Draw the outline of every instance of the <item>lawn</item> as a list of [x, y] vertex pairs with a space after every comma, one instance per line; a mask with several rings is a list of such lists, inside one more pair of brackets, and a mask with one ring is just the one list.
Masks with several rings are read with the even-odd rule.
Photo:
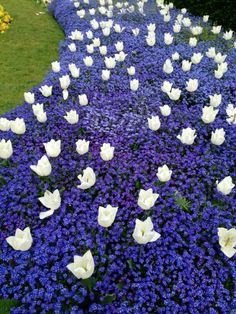
[[[42, 5], [36, 3], [36, 0], [1, 0], [1, 3], [13, 19], [11, 26], [4, 34], [0, 34], [0, 71], [1, 75], [0, 94], [0, 113], [5, 112], [21, 103], [23, 98], [23, 93], [33, 86], [41, 82], [49, 68], [51, 61], [57, 59], [58, 42], [63, 38], [63, 32], [54, 19], [46, 10]], [[37, 15], [38, 12], [43, 12], [44, 14]]]

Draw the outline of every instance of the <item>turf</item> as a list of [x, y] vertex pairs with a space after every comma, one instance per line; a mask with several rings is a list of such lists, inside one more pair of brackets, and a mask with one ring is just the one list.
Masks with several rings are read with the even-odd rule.
[[[57, 59], [58, 42], [64, 37], [63, 32], [53, 18], [42, 5], [36, 3], [36, 0], [0, 0], [0, 4], [3, 5], [13, 19], [9, 29], [4, 34], [0, 34], [0, 113], [5, 112], [21, 103], [23, 98], [23, 93], [35, 85], [41, 82], [49, 68], [52, 61]], [[36, 15], [40, 11], [45, 14]]]

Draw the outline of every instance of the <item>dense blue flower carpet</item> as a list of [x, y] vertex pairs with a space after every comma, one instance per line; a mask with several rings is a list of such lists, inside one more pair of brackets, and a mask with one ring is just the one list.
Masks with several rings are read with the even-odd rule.
[[65, 32], [66, 39], [60, 43], [58, 62], [54, 62], [43, 82], [26, 93], [24, 103], [0, 117], [0, 235], [1, 245], [0, 268], [0, 298], [14, 298], [21, 302], [11, 313], [135, 313], [194, 313], [233, 313], [236, 309], [235, 281], [236, 275], [235, 261], [236, 231], [235, 194], [236, 86], [236, 49], [231, 32], [225, 32], [218, 26], [211, 26], [207, 16], [198, 18], [158, 1], [130, 3], [100, 0], [100, 3], [54, 0], [49, 8]]

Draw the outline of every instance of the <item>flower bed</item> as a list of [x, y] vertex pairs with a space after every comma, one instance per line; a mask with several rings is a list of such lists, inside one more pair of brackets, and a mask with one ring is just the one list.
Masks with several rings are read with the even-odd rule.
[[10, 23], [12, 22], [12, 19], [8, 13], [3, 7], [3, 6], [0, 5], [0, 33], [4, 33], [9, 27]]
[[[40, 85], [25, 94], [25, 102], [3, 116], [8, 120], [0, 119], [0, 139], [11, 140], [12, 150], [8, 142], [0, 169], [1, 237], [0, 296], [20, 300], [20, 305], [12, 309], [12, 313], [229, 313], [236, 308], [235, 293], [234, 228], [230, 237], [226, 230], [235, 227], [235, 52], [233, 41], [222, 38], [222, 33], [206, 41], [204, 35], [211, 32], [211, 26], [196, 17], [191, 17], [193, 25], [201, 24], [205, 32], [195, 36], [199, 40], [194, 48], [195, 40], [190, 40], [190, 27], [182, 25], [185, 13], [169, 7], [162, 8], [161, 1], [125, 7], [118, 3], [113, 9], [113, 25], [101, 21], [107, 21], [110, 10], [100, 9], [93, 3], [54, 0], [50, 8], [65, 31], [66, 39], [60, 45], [60, 63], [53, 63], [51, 70]], [[99, 48], [99, 40], [92, 40], [90, 29], [95, 38], [100, 38], [100, 46], [107, 46], [107, 56], [117, 59], [105, 59], [105, 48]], [[173, 25], [180, 19], [182, 31], [173, 33]], [[14, 237], [17, 228], [24, 230], [24, 240], [19, 240], [21, 233]], [[227, 54], [226, 64], [222, 56], [215, 53]], [[85, 255], [86, 260], [73, 257]]]

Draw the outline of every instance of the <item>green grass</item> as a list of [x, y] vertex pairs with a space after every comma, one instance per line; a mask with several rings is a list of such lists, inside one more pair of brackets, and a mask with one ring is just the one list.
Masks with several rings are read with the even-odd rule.
[[[0, 83], [0, 113], [5, 112], [21, 103], [23, 99], [23, 93], [35, 85], [40, 83], [50, 67], [50, 63], [57, 59], [58, 42], [65, 36], [57, 23], [42, 5], [36, 3], [36, 0], [0, 0], [0, 4], [3, 5], [13, 19], [9, 29], [4, 34], [0, 34], [0, 72], [1, 76]], [[35, 15], [40, 11], [46, 13], [42, 15]]]
[[0, 313], [3, 314], [9, 314], [10, 312], [10, 308], [17, 305], [19, 303], [15, 300], [9, 299], [3, 299], [5, 300], [0, 300]]

